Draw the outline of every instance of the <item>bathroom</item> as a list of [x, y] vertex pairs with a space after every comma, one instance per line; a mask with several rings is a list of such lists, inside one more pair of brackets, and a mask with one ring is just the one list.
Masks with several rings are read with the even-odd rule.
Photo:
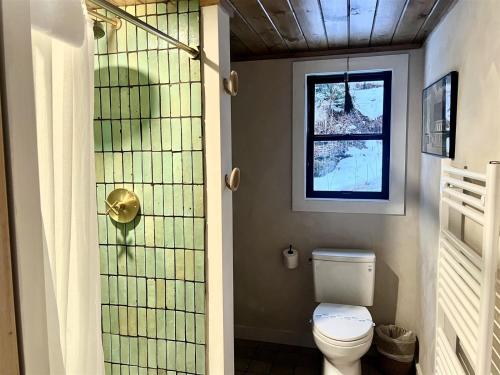
[[[390, 374], [500, 374], [500, 326], [497, 267], [499, 198], [496, 192], [496, 161], [500, 160], [500, 130], [496, 123], [500, 89], [500, 45], [497, 22], [500, 4], [497, 0], [254, 0], [5, 0], [0, 3], [0, 88], [1, 108], [0, 197], [2, 201], [0, 262], [0, 374], [322, 374], [329, 375]], [[380, 329], [393, 325], [411, 333], [411, 356], [383, 352]], [[324, 116], [338, 119], [343, 131], [334, 135], [321, 128]], [[450, 125], [429, 135], [429, 123]]]

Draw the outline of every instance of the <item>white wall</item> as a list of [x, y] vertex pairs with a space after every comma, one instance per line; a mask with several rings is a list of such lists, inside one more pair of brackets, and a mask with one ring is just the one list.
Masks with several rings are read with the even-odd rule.
[[[500, 33], [499, 25], [500, 1], [494, 0], [461, 0], [431, 35], [425, 45], [425, 87], [452, 70], [459, 70], [459, 83], [456, 152], [456, 162], [467, 166], [471, 169], [484, 171], [487, 161], [500, 159]], [[434, 333], [436, 261], [438, 230], [438, 212], [440, 159], [425, 155], [421, 155], [421, 192], [420, 233], [421, 251], [419, 255], [419, 297], [421, 301], [420, 324], [421, 364], [424, 375], [433, 375], [434, 348], [432, 341]]]
[[[376, 322], [394, 322], [411, 329], [416, 329], [418, 299], [415, 290], [417, 284], [418, 224], [421, 105], [421, 93], [423, 77], [423, 56], [421, 51], [411, 51], [410, 55], [408, 132], [407, 197], [406, 216], [297, 212], [291, 211], [292, 127], [292, 60], [274, 60], [236, 63], [231, 67], [239, 72], [240, 92], [232, 101], [233, 164], [241, 168], [242, 174], [240, 190], [234, 195], [234, 271], [236, 336], [287, 343], [312, 344], [310, 321], [315, 305], [313, 294], [312, 271], [308, 259], [315, 247], [340, 247], [373, 249], [377, 256], [375, 304], [371, 310]], [[290, 242], [302, 252], [298, 270], [286, 270], [281, 263], [281, 252]]]

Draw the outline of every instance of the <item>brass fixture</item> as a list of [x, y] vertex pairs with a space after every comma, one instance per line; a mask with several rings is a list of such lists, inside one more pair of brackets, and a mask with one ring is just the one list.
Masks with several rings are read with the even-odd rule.
[[230, 95], [234, 97], [235, 96], [237, 95], [238, 91], [239, 82], [238, 79], [238, 75], [236, 71], [232, 70], [230, 73], [230, 75], [229, 79], [225, 78], [223, 79], [223, 83], [225, 91]]
[[200, 53], [198, 49], [191, 47], [168, 35], [161, 31], [139, 18], [133, 15], [113, 4], [108, 0], [87, 0], [87, 3], [102, 8], [115, 15], [123, 20], [128, 22], [135, 26], [140, 28], [177, 47], [189, 54], [194, 59], [198, 58]]
[[140, 207], [140, 203], [137, 195], [133, 192], [123, 188], [119, 188], [114, 190], [110, 193], [105, 201], [106, 205], [108, 206], [108, 210], [106, 212], [113, 220], [119, 223], [128, 223], [135, 219], [139, 211]]
[[225, 183], [228, 189], [232, 191], [232, 192], [236, 192], [238, 190], [240, 183], [240, 169], [238, 168], [233, 168], [230, 175], [231, 176], [225, 175]]

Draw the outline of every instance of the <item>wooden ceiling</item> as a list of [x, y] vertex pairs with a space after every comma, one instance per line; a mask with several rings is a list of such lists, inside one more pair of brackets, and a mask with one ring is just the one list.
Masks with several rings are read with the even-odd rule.
[[313, 55], [317, 54], [398, 49], [419, 47], [428, 35], [454, 4], [456, 0], [229, 0], [228, 3], [234, 13], [231, 19], [231, 52], [233, 60], [245, 60]]

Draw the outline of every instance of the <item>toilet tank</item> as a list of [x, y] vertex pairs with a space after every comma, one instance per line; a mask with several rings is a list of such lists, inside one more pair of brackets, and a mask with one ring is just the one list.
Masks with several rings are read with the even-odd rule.
[[374, 251], [346, 249], [329, 249], [321, 248], [313, 250], [312, 257], [314, 279], [315, 301], [320, 302], [364, 306], [371, 306], [373, 303], [375, 272], [375, 256]]

